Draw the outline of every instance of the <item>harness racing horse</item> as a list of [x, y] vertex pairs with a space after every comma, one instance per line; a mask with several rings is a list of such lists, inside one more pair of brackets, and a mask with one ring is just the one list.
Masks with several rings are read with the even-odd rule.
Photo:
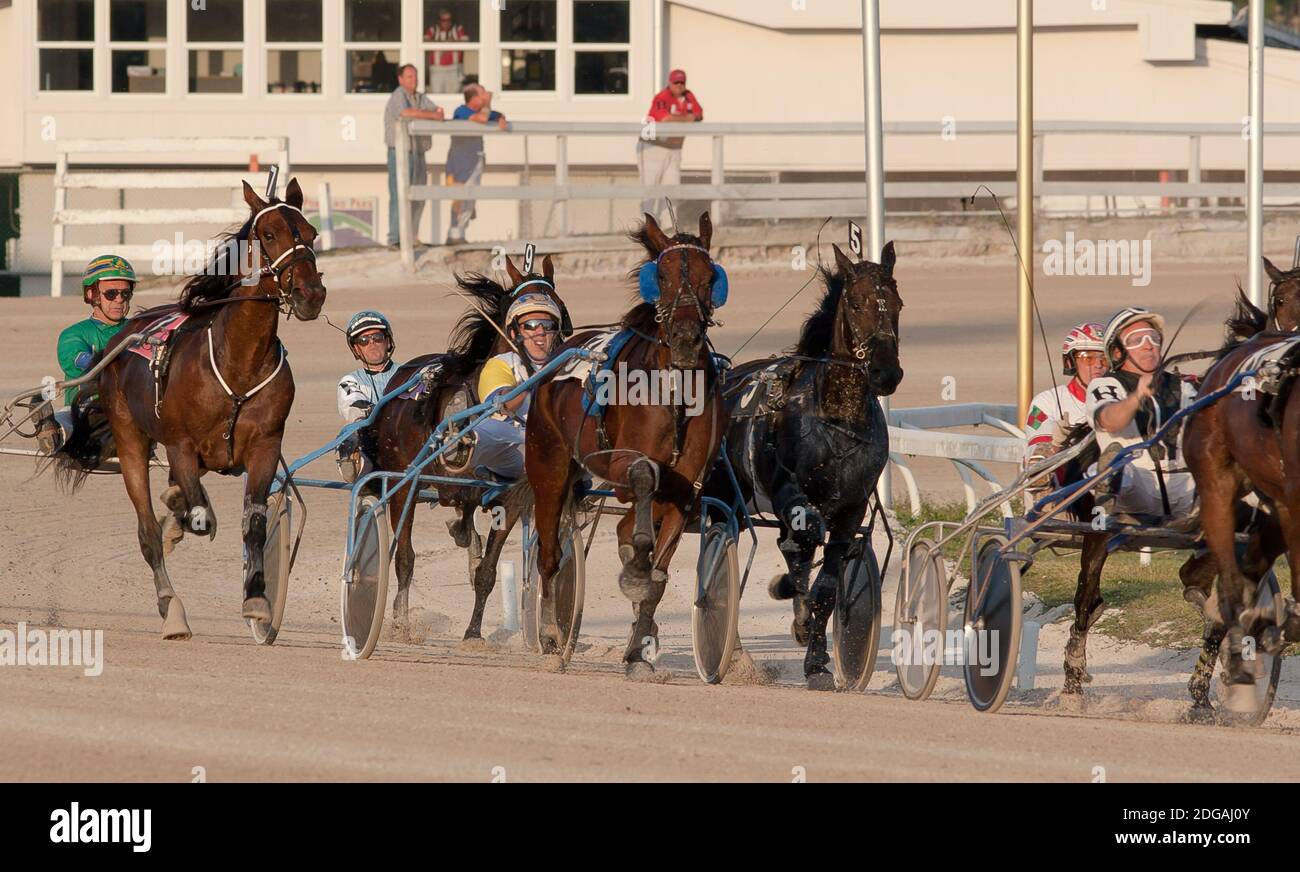
[[[618, 371], [621, 383], [671, 383], [671, 399], [638, 403], [633, 390], [617, 390], [601, 414], [588, 414], [584, 381], [551, 378], [537, 387], [529, 415], [525, 449], [526, 486], [532, 489], [539, 551], [538, 566], [543, 602], [541, 617], [542, 652], [555, 651], [560, 637], [554, 607], [553, 580], [560, 565], [562, 521], [574, 513], [575, 487], [585, 470], [611, 483], [619, 500], [633, 503], [617, 526], [621, 570], [619, 587], [633, 604], [634, 621], [623, 659], [628, 677], [644, 681], [654, 675], [648, 642], [659, 643], [654, 615], [666, 587], [668, 567], [716, 455], [726, 427], [726, 414], [707, 338], [715, 307], [726, 301], [726, 276], [709, 255], [712, 229], [708, 213], [700, 218], [698, 236], [680, 232], [669, 238], [649, 214], [631, 235], [647, 251], [647, 258], [634, 272], [643, 300], [624, 315], [621, 326], [631, 334], [607, 368]], [[694, 413], [683, 404], [686, 379], [695, 379], [697, 397], [704, 397]], [[575, 335], [565, 347], [578, 346], [598, 333]]]
[[[177, 304], [149, 310], [132, 318], [106, 350], [108, 354], [126, 337], [167, 313], [190, 316], [170, 341], [167, 363], [156, 379], [150, 362], [137, 353], [119, 353], [98, 376], [98, 393], [110, 425], [126, 488], [137, 513], [140, 550], [152, 570], [165, 639], [188, 639], [191, 635], [183, 605], [168, 576], [159, 521], [150, 507], [149, 460], [155, 443], [165, 447], [173, 488], [167, 502], [182, 531], [216, 537], [216, 519], [199, 478], [210, 470], [229, 475], [246, 474], [242, 529], [244, 551], [243, 618], [262, 623], [271, 621], [271, 607], [264, 594], [263, 566], [268, 494], [280, 456], [283, 431], [295, 394], [294, 379], [276, 330], [280, 311], [307, 322], [316, 319], [327, 296], [311, 247], [317, 233], [301, 211], [303, 194], [295, 178], [287, 186], [285, 200], [263, 201], [246, 182], [242, 188], [251, 216], [226, 242], [228, 246], [246, 242], [260, 253], [261, 269], [244, 280], [225, 274], [226, 251], [220, 250], [208, 273], [188, 280]], [[74, 430], [54, 460], [62, 479], [74, 492], [97, 463], [100, 447], [89, 437], [91, 426], [86, 410], [74, 407]]]
[[[555, 301], [562, 313], [561, 336], [571, 335], [572, 327], [565, 305], [555, 290], [553, 262], [549, 255], [542, 259], [542, 274], [521, 274], [507, 256], [506, 269], [512, 285], [509, 289], [478, 273], [456, 276], [457, 286], [481, 306], [465, 313], [454, 328], [448, 353], [418, 356], [399, 367], [389, 384], [402, 385], [423, 368], [434, 365], [432, 382], [414, 398], [393, 398], [381, 409], [373, 426], [378, 446], [377, 469], [395, 472], [404, 471], [416, 460], [436, 426], [450, 414], [478, 404], [476, 378], [484, 363], [491, 357], [511, 349], [502, 333], [510, 305], [521, 292], [545, 294]], [[460, 515], [447, 526], [457, 546], [467, 549], [475, 593], [474, 609], [463, 638], [479, 639], [486, 600], [495, 586], [497, 560], [519, 516], [519, 506], [504, 501], [504, 524], [494, 524], [485, 549], [472, 521], [482, 494], [480, 489], [444, 484], [436, 486], [440, 505], [456, 508]], [[388, 514], [397, 543], [396, 562], [398, 589], [393, 602], [394, 620], [406, 627], [409, 613], [409, 592], [415, 557], [412, 539], [415, 511], [406, 512], [405, 524], [400, 510]], [[462, 475], [472, 468], [472, 455], [454, 449], [434, 464], [434, 474]], [[395, 506], [404, 506], [412, 484], [395, 491]]]
[[[738, 366], [728, 375], [725, 395], [729, 418], [726, 448], [746, 505], [775, 514], [780, 526], [779, 546], [788, 569], [768, 586], [773, 598], [794, 600], [793, 634], [806, 651], [804, 670], [810, 688], [832, 689], [826, 632], [846, 554], [862, 524], [878, 478], [888, 460], [888, 426], [877, 397], [892, 395], [904, 376], [899, 363], [898, 324], [902, 303], [894, 276], [895, 252], [892, 241], [882, 249], [880, 263], [854, 262], [835, 246], [836, 270], [820, 269], [825, 292], [816, 311], [809, 317], [792, 352], [780, 358], [756, 360]], [[730, 502], [733, 488], [724, 472], [714, 472], [709, 493]], [[809, 578], [817, 547], [823, 547], [823, 564], [810, 589]]]

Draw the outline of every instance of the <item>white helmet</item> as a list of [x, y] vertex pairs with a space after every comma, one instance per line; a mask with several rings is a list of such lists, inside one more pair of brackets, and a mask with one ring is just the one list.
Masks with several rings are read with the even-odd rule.
[[558, 329], [562, 321], [562, 315], [559, 306], [549, 297], [543, 294], [530, 293], [523, 295], [513, 302], [507, 312], [505, 322], [508, 327], [515, 324], [516, 320], [528, 314], [543, 313], [553, 318]]
[[1163, 335], [1165, 328], [1165, 322], [1162, 316], [1140, 307], [1126, 307], [1115, 314], [1106, 325], [1103, 340], [1104, 347], [1111, 367], [1117, 369], [1128, 355], [1119, 340], [1119, 334], [1126, 327], [1137, 322], [1146, 321]]

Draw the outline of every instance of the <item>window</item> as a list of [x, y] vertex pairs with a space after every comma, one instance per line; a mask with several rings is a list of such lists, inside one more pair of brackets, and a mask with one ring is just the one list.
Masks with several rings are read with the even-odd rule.
[[503, 91], [554, 91], [556, 87], [556, 44], [558, 35], [557, 0], [511, 0], [500, 13], [501, 63], [501, 86]]
[[189, 3], [186, 7], [186, 37], [188, 46], [188, 93], [243, 93], [243, 40], [244, 29], [243, 0], [205, 0], [202, 4]]
[[480, 28], [478, 0], [423, 0], [423, 46], [425, 89], [428, 93], [442, 95], [459, 94], [468, 80], [478, 81], [480, 76], [479, 53]]
[[276, 0], [266, 5], [267, 69], [267, 92], [274, 94], [320, 93], [322, 85], [322, 52], [323, 20], [321, 0]]
[[38, 64], [38, 88], [42, 91], [92, 91], [94, 87], [94, 0], [38, 0], [37, 14]]
[[399, 63], [401, 34], [401, 0], [344, 0], [344, 37], [346, 57], [346, 91], [350, 93], [389, 93], [397, 87], [396, 75]]
[[109, 0], [109, 28], [111, 71], [111, 92], [116, 93], [139, 94], [163, 94], [166, 89], [166, 57], [165, 46], [167, 33], [166, 0]]
[[574, 19], [573, 26], [575, 48], [574, 59], [574, 93], [579, 95], [592, 94], [629, 94], [630, 3], [625, 0], [601, 0], [597, 2], [576, 0], [573, 4]]

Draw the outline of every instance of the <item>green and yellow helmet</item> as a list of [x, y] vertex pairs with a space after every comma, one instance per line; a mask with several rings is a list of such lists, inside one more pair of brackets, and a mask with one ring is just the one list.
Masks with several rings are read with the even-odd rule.
[[130, 262], [117, 255], [105, 254], [92, 259], [87, 266], [83, 276], [83, 299], [90, 304], [89, 292], [96, 282], [103, 279], [123, 279], [129, 281], [134, 285], [138, 280]]

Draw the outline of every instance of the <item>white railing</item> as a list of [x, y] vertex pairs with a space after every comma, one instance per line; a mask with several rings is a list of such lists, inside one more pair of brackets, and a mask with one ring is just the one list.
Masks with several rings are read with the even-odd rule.
[[[155, 170], [71, 170], [71, 163], [93, 156], [131, 156], [132, 162], [144, 157], [153, 159], [158, 166], [175, 163], [179, 154], [221, 155], [228, 163], [243, 163], [253, 154], [279, 166], [279, 185], [286, 185], [290, 176], [289, 143], [286, 137], [215, 137], [207, 138], [111, 139], [78, 139], [55, 142], [56, 162], [54, 181], [53, 240], [51, 251], [51, 295], [61, 297], [64, 262], [84, 263], [107, 250], [131, 260], [149, 260], [159, 255], [157, 245], [66, 245], [64, 232], [68, 226], [127, 225], [228, 224], [242, 222], [248, 217], [248, 209], [237, 196], [246, 173], [233, 171], [191, 171], [159, 172]], [[230, 208], [156, 208], [68, 209], [68, 190], [229, 190], [233, 192]], [[185, 251], [168, 251], [170, 257], [184, 261]]]
[[[739, 136], [864, 136], [861, 122], [792, 123], [693, 123], [658, 128], [661, 136], [711, 136], [712, 154], [709, 183], [654, 186], [635, 184], [574, 184], [569, 182], [568, 137], [618, 137], [633, 141], [644, 134], [647, 126], [633, 122], [514, 122], [508, 130], [467, 121], [443, 122], [403, 119], [396, 126], [399, 201], [490, 200], [549, 201], [556, 204], [560, 237], [571, 233], [567, 204], [573, 199], [662, 198], [709, 200], [715, 224], [721, 222], [721, 203], [732, 201], [737, 218], [788, 218], [863, 215], [867, 209], [863, 182], [823, 183], [783, 182], [725, 183], [725, 138]], [[1157, 197], [1189, 200], [1188, 209], [1197, 210], [1210, 198], [1244, 198], [1245, 182], [1202, 182], [1201, 143], [1207, 137], [1242, 137], [1242, 127], [1234, 123], [1042, 121], [1035, 123], [1035, 193], [1042, 197]], [[411, 134], [523, 137], [540, 136], [555, 138], [555, 184], [443, 186], [435, 173], [432, 185], [410, 185], [407, 161]], [[1107, 180], [1043, 180], [1043, 154], [1046, 137], [1112, 135], [1179, 137], [1187, 139], [1187, 182]], [[976, 184], [969, 180], [949, 179], [937, 181], [886, 181], [885, 198], [967, 198]], [[965, 121], [960, 126], [961, 136], [1013, 136], [1016, 130], [1011, 121]], [[940, 136], [944, 131], [940, 122], [893, 122], [884, 124], [886, 136]], [[407, 208], [398, 211], [403, 264], [414, 267], [414, 233]], [[1266, 136], [1300, 137], [1300, 123], [1264, 124]], [[1269, 184], [1269, 196], [1300, 198], [1300, 184]], [[1015, 197], [1015, 180], [982, 182], [1000, 197]], [[433, 209], [433, 237], [441, 238], [438, 209]]]

